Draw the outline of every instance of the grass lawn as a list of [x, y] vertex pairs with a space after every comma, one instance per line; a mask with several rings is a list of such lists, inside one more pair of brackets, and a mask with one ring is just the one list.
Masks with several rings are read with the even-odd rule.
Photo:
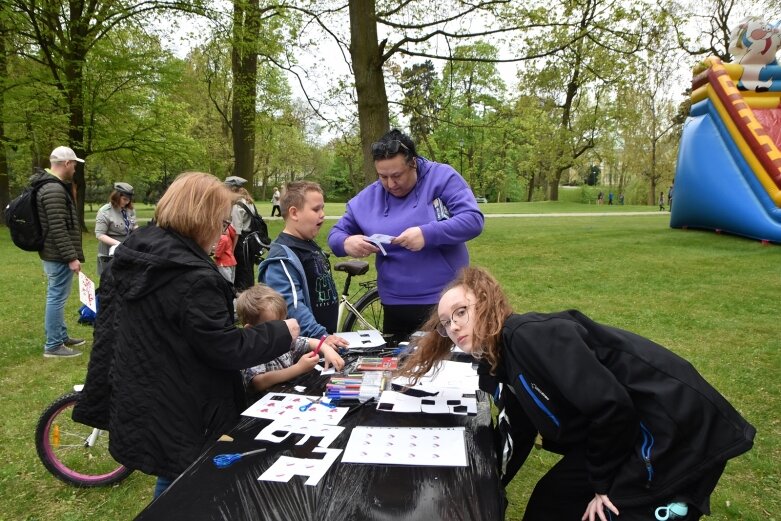
[[[469, 244], [474, 262], [490, 269], [502, 281], [518, 311], [552, 311], [575, 307], [600, 321], [645, 335], [686, 357], [758, 429], [755, 449], [731, 462], [712, 498], [713, 520], [781, 521], [780, 467], [781, 439], [778, 333], [778, 298], [781, 293], [781, 249], [749, 240], [706, 232], [671, 230], [668, 226], [669, 214], [639, 216], [487, 219], [485, 233]], [[37, 256], [14, 248], [4, 227], [0, 231], [0, 250], [5, 264], [0, 274], [0, 303], [3, 319], [0, 323], [0, 370], [4, 398], [0, 405], [0, 520], [32, 520], [131, 519], [150, 501], [154, 479], [136, 472], [122, 484], [108, 489], [76, 490], [50, 477], [35, 455], [33, 436], [38, 415], [48, 403], [84, 378], [88, 356], [67, 360], [42, 359], [45, 282]], [[507, 519], [520, 521], [527, 496], [538, 478], [555, 460], [554, 456], [535, 449], [508, 491], [510, 502]], [[78, 298], [73, 294], [66, 312], [71, 335], [91, 338], [92, 328], [76, 325]], [[85, 234], [86, 273], [94, 277], [96, 244], [93, 234]], [[272, 237], [281, 229], [280, 221], [270, 221]], [[327, 205], [326, 212], [337, 215], [340, 204]], [[261, 213], [270, 215], [270, 205], [260, 204]], [[578, 205], [581, 211], [594, 205]], [[525, 203], [544, 206], [552, 203]]]

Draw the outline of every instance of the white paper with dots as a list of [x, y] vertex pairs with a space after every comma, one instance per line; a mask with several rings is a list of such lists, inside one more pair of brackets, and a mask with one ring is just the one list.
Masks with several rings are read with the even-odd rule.
[[465, 427], [430, 428], [388, 427], [377, 427], [357, 426], [352, 431], [342, 458], [342, 463], [357, 463], [424, 466], [467, 466], [467, 461], [464, 436]]

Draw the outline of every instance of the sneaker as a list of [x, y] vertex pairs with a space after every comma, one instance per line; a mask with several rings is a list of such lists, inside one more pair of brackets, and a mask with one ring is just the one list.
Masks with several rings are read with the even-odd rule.
[[78, 356], [82, 354], [82, 352], [77, 350], [71, 349], [67, 347], [63, 344], [52, 350], [45, 350], [43, 356], [50, 358], [66, 358]]
[[64, 345], [68, 347], [73, 347], [80, 346], [85, 344], [85, 339], [76, 338], [72, 338], [68, 337], [67, 340], [64, 341]]

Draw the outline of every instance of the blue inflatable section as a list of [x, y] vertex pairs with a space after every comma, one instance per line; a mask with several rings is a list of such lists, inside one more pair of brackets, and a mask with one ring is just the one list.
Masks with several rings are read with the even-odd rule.
[[717, 230], [756, 239], [781, 243], [781, 210], [774, 203], [751, 169], [724, 125], [718, 112], [707, 98], [693, 106], [690, 115], [685, 124], [679, 149], [670, 226], [676, 228], [696, 228]]

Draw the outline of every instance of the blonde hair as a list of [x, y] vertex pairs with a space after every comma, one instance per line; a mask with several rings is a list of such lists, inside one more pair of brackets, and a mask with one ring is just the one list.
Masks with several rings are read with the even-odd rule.
[[324, 195], [323, 189], [318, 183], [307, 181], [297, 181], [286, 184], [284, 193], [280, 199], [280, 208], [283, 219], [287, 218], [290, 207], [302, 208], [305, 202], [306, 192], [314, 191]]
[[[465, 291], [471, 291], [475, 297], [474, 311], [470, 316], [473, 326], [472, 338], [473, 355], [486, 360], [490, 365], [492, 374], [494, 374], [501, 358], [501, 332], [505, 321], [513, 312], [506, 295], [496, 279], [488, 272], [482, 268], [467, 266], [460, 271], [456, 279], [443, 290], [442, 294], [456, 287], [463, 287]], [[442, 337], [435, 329], [440, 320], [435, 308], [423, 327], [426, 334], [416, 343], [417, 348], [405, 361], [399, 371], [399, 375], [410, 377], [415, 383], [439, 362], [448, 358], [453, 344], [450, 338]]]
[[282, 320], [286, 318], [287, 314], [287, 306], [285, 301], [281, 294], [264, 284], [257, 284], [247, 289], [239, 294], [236, 303], [236, 311], [238, 316], [239, 322], [243, 324], [256, 325], [264, 321], [262, 318], [272, 316], [274, 320]]
[[209, 174], [198, 172], [186, 172], [179, 175], [171, 184], [158, 202], [155, 212], [155, 222], [159, 227], [171, 230], [195, 241], [206, 251], [211, 247], [211, 242], [222, 233], [222, 221], [229, 215], [232, 204], [232, 194], [219, 179]]

